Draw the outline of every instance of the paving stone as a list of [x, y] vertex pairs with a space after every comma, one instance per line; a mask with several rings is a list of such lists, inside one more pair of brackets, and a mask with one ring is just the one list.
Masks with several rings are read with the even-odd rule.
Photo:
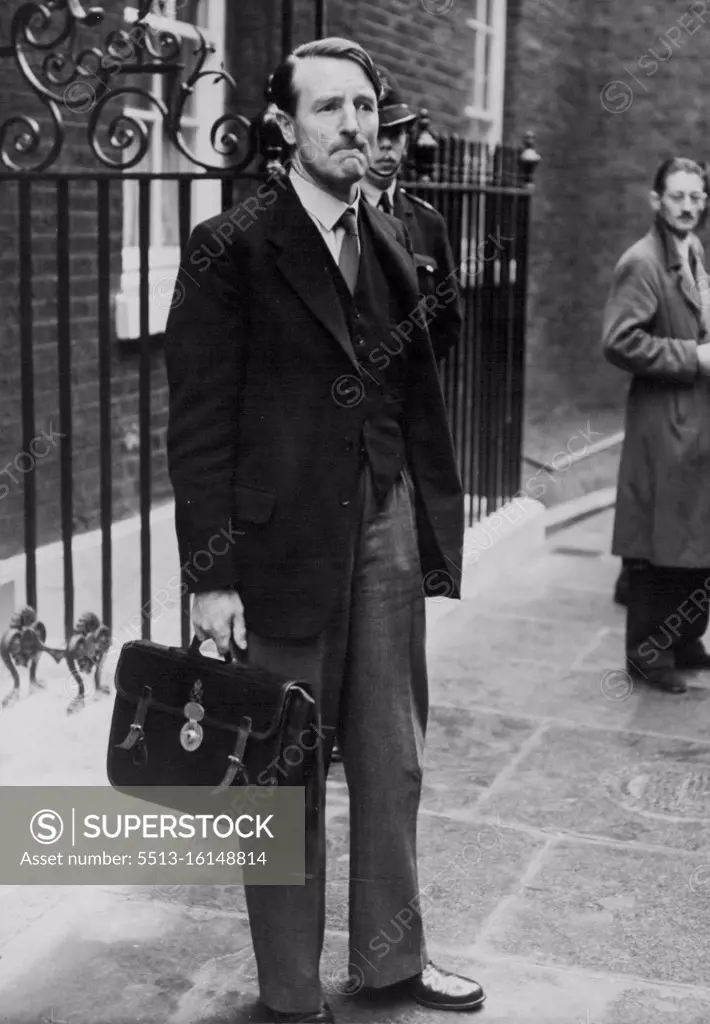
[[623, 841], [635, 841], [691, 851], [706, 851], [710, 837], [710, 746], [689, 741], [630, 733], [591, 733], [579, 728], [549, 726], [518, 764], [514, 772], [491, 790], [479, 808], [486, 814], [499, 815], [502, 821], [522, 823], [550, 831], [565, 831]]
[[535, 723], [503, 715], [475, 714], [462, 708], [431, 707], [427, 736], [423, 786], [422, 807], [440, 813], [467, 811], [473, 807], [483, 791], [490, 786], [498, 774], [536, 729]]
[[[422, 814], [419, 821], [418, 838], [419, 878], [420, 896], [427, 935], [433, 944], [452, 953], [473, 942], [481, 925], [501, 899], [515, 891], [527, 864], [544, 845], [544, 841], [529, 834], [481, 820], [459, 821]], [[337, 833], [339, 846], [334, 842], [329, 862], [327, 927], [347, 933], [347, 891], [348, 885], [347, 828], [345, 821]], [[391, 938], [396, 938], [397, 925], [393, 922]]]
[[[494, 958], [489, 952], [473, 954], [465, 958], [448, 956], [440, 959], [442, 965], [479, 980], [488, 996], [481, 1016], [470, 1018], [488, 1024], [665, 1024], [669, 1022], [684, 1024], [706, 1024], [710, 1017], [710, 1000], [697, 993], [665, 985], [643, 983], [617, 977], [613, 978], [581, 970], [547, 968], [507, 957]], [[415, 1016], [405, 1002], [380, 998], [377, 1006], [373, 1000], [361, 1007], [357, 998], [338, 1008], [338, 1023], [375, 1021], [379, 1024], [399, 1024], [428, 1019], [438, 1022], [444, 1015], [431, 1014], [430, 1018]]]
[[602, 553], [618, 572], [621, 567], [621, 559], [611, 555], [611, 539], [614, 515], [612, 509], [589, 517], [560, 531], [556, 531], [549, 536], [547, 546], [551, 551], [560, 545], [594, 548]]
[[[197, 913], [167, 902], [157, 906], [117, 900], [108, 918], [105, 913], [84, 919], [80, 934], [74, 934], [19, 983], [3, 989], [1, 1024], [38, 1024], [42, 1017], [79, 1024], [247, 1024], [258, 1019], [256, 969], [245, 923], [224, 914]], [[432, 947], [439, 964], [480, 980], [488, 994], [484, 1019], [492, 1024], [650, 1024], [672, 1019], [675, 1024], [708, 1024], [710, 1004], [700, 993], [591, 974], [580, 970], [555, 970], [492, 955], [449, 955]], [[322, 964], [324, 987], [340, 1024], [444, 1024], [452, 1017], [414, 1005], [400, 990], [380, 994], [362, 990], [354, 996], [345, 995], [347, 950], [345, 938], [327, 933]]]
[[[502, 952], [556, 965], [565, 964], [616, 974], [628, 974], [652, 980], [699, 985], [710, 983], [710, 938], [706, 926], [710, 904], [710, 890], [697, 894], [699, 874], [691, 861], [667, 853], [603, 847], [560, 841], [545, 854], [536, 873], [529, 878], [520, 896], [505, 908], [486, 938], [489, 945]], [[704, 865], [708, 873], [701, 878], [710, 878], [710, 860]]]
[[509, 659], [497, 664], [487, 661], [472, 664], [453, 657], [438, 665], [431, 682], [432, 699], [439, 704], [461, 708], [472, 707], [542, 718], [560, 718], [579, 721], [585, 724], [625, 727], [633, 713], [633, 704], [642, 698], [625, 680], [622, 691], [615, 685], [604, 685], [605, 673], [598, 670], [574, 671], [565, 666], [548, 665], [522, 660]]
[[574, 586], [542, 586], [534, 580], [524, 586], [520, 582], [509, 589], [500, 586], [486, 601], [486, 613], [498, 608], [507, 615], [516, 615], [548, 619], [556, 623], [560, 629], [565, 629], [568, 621], [594, 622], [595, 626], [624, 629], [625, 610], [614, 603], [611, 591], [607, 593], [580, 589]]
[[603, 555], [593, 558], [558, 553], [554, 553], [553, 549], [568, 544], [566, 531], [554, 535], [549, 539], [545, 550], [538, 557], [522, 565], [519, 574], [519, 579], [523, 582], [533, 579], [546, 586], [553, 586], [561, 583], [610, 595], [622, 564], [618, 558]]
[[[237, 918], [205, 916], [200, 920], [184, 908], [171, 903], [117, 899], [109, 909], [88, 914], [46, 955], [28, 966], [32, 976], [24, 974], [2, 989], [2, 1024], [35, 1024], [43, 1017], [78, 1024], [177, 1024], [185, 1019], [179, 1013], [183, 998], [193, 990], [195, 976], [210, 958], [246, 946], [248, 932]], [[219, 987], [203, 985], [202, 1015], [196, 1019], [215, 1023], [230, 1020], [226, 1014], [235, 1004]]]
[[475, 601], [467, 601], [448, 613], [441, 623], [438, 631], [436, 647], [432, 649], [438, 659], [440, 653], [457, 648], [475, 657], [477, 652], [486, 653], [488, 659], [501, 661], [508, 657], [563, 663], [570, 666], [592, 643], [600, 628], [593, 622], [567, 622], [562, 630], [559, 623], [549, 620], [508, 615], [495, 616], [477, 607]]
[[689, 692], [681, 696], [665, 694], [630, 679], [621, 669], [597, 668], [578, 670], [528, 661], [508, 659], [499, 664], [486, 660], [468, 660], [459, 654], [438, 661], [430, 678], [431, 699], [438, 704], [458, 709], [475, 708], [492, 714], [498, 711], [534, 719], [547, 718], [578, 722], [588, 726], [645, 731], [705, 740], [710, 740], [710, 680], [707, 673], [688, 674]]

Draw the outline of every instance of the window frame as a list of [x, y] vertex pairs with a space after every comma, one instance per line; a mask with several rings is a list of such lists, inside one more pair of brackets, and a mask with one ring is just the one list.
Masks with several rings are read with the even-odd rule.
[[[490, 25], [485, 19], [488, 0], [474, 0], [478, 16], [466, 18], [466, 24], [474, 33], [474, 59], [471, 103], [466, 106], [464, 112], [469, 119], [484, 126], [484, 132], [479, 140], [491, 145], [498, 145], [502, 140], [505, 76], [507, 0], [491, 0], [492, 8]], [[486, 45], [490, 41], [490, 67], [487, 76], [485, 68]], [[488, 106], [484, 104], [486, 87], [488, 92]], [[479, 94], [479, 85], [483, 91], [484, 97]]]
[[[164, 182], [159, 179], [151, 182], [151, 243], [149, 247], [149, 332], [156, 335], [164, 330], [168, 312], [163, 284], [167, 278], [176, 278], [180, 259], [180, 246], [164, 244]], [[132, 186], [135, 197], [136, 181], [124, 181], [123, 186], [123, 211], [120, 288], [115, 297], [115, 329], [118, 340], [133, 340], [140, 336], [140, 246], [126, 244], [128, 225], [127, 216], [135, 212], [135, 198], [130, 198]], [[150, 29], [175, 33], [181, 40], [199, 42], [198, 29], [207, 41], [219, 49], [225, 38], [226, 20], [226, 0], [201, 0], [197, 24], [180, 20], [178, 3], [170, 16], [149, 14], [142, 20]], [[162, 116], [151, 104], [144, 108], [133, 106], [128, 102], [124, 108], [126, 114], [143, 122], [151, 133], [147, 156], [150, 175], [163, 172], [166, 147], [174, 148], [173, 143], [165, 136]], [[196, 130], [211, 125], [224, 110], [225, 84], [211, 84], [195, 89], [193, 111], [183, 117], [181, 123], [184, 128]], [[203, 182], [195, 181], [192, 186], [191, 227], [215, 213], [214, 200], [219, 195], [220, 183], [216, 178]], [[211, 163], [218, 163], [218, 157], [209, 144], [208, 132], [198, 134], [193, 150], [198, 158]], [[152, 95], [161, 96], [163, 75], [153, 74], [147, 87]], [[139, 10], [128, 5], [123, 11], [124, 22], [131, 26], [138, 20]], [[196, 174], [203, 173], [199, 165], [190, 165], [190, 170]], [[156, 285], [160, 285], [156, 301], [152, 301]], [[208, 59], [203, 70], [210, 70]]]

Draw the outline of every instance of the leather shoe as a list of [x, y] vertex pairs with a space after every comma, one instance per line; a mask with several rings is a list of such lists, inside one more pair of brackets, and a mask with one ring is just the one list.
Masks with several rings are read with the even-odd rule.
[[267, 1015], [265, 1019], [269, 1024], [334, 1024], [335, 1019], [332, 1010], [327, 1002], [324, 1002], [319, 1010], [303, 1012], [286, 1012], [274, 1010], [262, 1003], [263, 1009]]
[[687, 684], [671, 667], [641, 670], [631, 662], [627, 662], [627, 670], [632, 677], [655, 689], [674, 694], [679, 694], [687, 692]]
[[406, 984], [409, 994], [420, 1004], [436, 1010], [469, 1011], [475, 1010], [482, 1006], [486, 997], [481, 986], [471, 979], [440, 969], [430, 962], [421, 973], [408, 980]]
[[675, 648], [674, 654], [677, 668], [691, 669], [710, 669], [710, 654], [705, 648], [702, 641], [698, 640]]

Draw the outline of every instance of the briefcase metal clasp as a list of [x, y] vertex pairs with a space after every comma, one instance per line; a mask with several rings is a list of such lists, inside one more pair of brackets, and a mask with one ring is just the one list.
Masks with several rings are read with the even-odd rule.
[[194, 752], [201, 746], [204, 736], [204, 732], [200, 723], [206, 714], [202, 702], [203, 687], [199, 678], [195, 683], [190, 694], [190, 698], [184, 707], [184, 714], [188, 720], [183, 726], [180, 732], [180, 743], [187, 752]]

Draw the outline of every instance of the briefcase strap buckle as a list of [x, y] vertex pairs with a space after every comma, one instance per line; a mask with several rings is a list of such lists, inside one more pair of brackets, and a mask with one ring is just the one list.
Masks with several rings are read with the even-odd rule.
[[245, 716], [239, 724], [237, 737], [233, 751], [228, 757], [228, 766], [221, 782], [212, 792], [212, 796], [223, 792], [233, 784], [239, 774], [244, 785], [249, 785], [248, 774], [243, 760], [248, 739], [252, 729], [252, 721], [250, 717]]
[[135, 716], [128, 733], [122, 742], [116, 745], [119, 749], [129, 750], [134, 748], [137, 744], [145, 742], [144, 724], [148, 706], [152, 696], [152, 688], [146, 685], [143, 689], [139, 702], [137, 706]]

